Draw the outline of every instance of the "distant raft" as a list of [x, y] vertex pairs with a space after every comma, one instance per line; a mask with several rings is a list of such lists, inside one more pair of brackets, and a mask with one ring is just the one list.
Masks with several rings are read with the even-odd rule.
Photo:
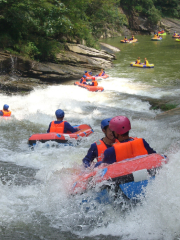
[[31, 147], [32, 146], [36, 145], [37, 142], [41, 142], [44, 143], [48, 141], [53, 141], [62, 144], [67, 143], [71, 144], [72, 139], [73, 140], [77, 140], [81, 138], [79, 137], [86, 137], [93, 133], [94, 132], [92, 128], [89, 125], [85, 124], [81, 124], [83, 125], [78, 125], [73, 127], [78, 127], [80, 130], [74, 133], [57, 133], [53, 132], [47, 133], [38, 133], [34, 134], [29, 138], [28, 143]]
[[176, 41], [180, 42], [180, 38], [177, 38]]
[[93, 77], [95, 77], [96, 80], [99, 80], [108, 78], [110, 76], [107, 74], [102, 75], [104, 76], [95, 76], [86, 77], [86, 80], [92, 80]]
[[162, 37], [156, 38], [152, 37], [154, 38], [151, 38], [152, 41], [158, 41], [162, 40]]
[[87, 84], [82, 84], [78, 82], [76, 82], [73, 84], [86, 89], [89, 91], [96, 92], [100, 92], [104, 91], [104, 88], [100, 86], [91, 86]]
[[179, 38], [180, 36], [179, 34], [175, 34], [177, 35], [173, 35], [172, 38]]
[[119, 42], [124, 43], [134, 43], [138, 41], [138, 39], [133, 39], [135, 40], [122, 40]]
[[152, 64], [144, 65], [143, 63], [137, 64], [135, 62], [132, 62], [129, 64], [133, 67], [148, 68], [154, 68], [154, 64]]

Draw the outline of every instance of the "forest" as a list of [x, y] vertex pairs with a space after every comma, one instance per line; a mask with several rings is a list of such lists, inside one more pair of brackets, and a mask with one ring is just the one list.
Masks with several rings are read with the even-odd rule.
[[[174, 18], [180, 18], [180, 0], [60, 0], [0, 0], [0, 49], [7, 50], [13, 53], [18, 54], [40, 61], [53, 60], [56, 53], [62, 50], [66, 41], [79, 43], [83, 40], [85, 41], [87, 46], [95, 47], [98, 40], [103, 33], [109, 29], [113, 29], [120, 32], [123, 25], [128, 26], [128, 16], [135, 13], [148, 18], [149, 22], [152, 24], [156, 24], [162, 17], [166, 16]], [[127, 14], [122, 14], [121, 8], [125, 13]]]

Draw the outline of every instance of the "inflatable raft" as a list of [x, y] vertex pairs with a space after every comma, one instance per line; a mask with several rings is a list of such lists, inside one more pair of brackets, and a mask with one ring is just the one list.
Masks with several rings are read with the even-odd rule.
[[72, 142], [70, 141], [74, 139], [77, 140], [81, 138], [79, 137], [86, 137], [93, 133], [93, 129], [88, 125], [87, 124], [83, 124], [83, 125], [74, 126], [74, 127], [78, 127], [80, 130], [74, 133], [52, 133], [54, 132], [48, 133], [40, 133], [34, 134], [29, 138], [28, 143], [28, 144], [32, 146], [35, 145], [37, 141], [44, 143], [48, 141], [54, 141], [58, 143], [63, 143]]
[[180, 42], [180, 38], [177, 38], [176, 41]]
[[[167, 159], [164, 155], [156, 154], [151, 154], [149, 155], [145, 155], [130, 159], [125, 160], [111, 164], [102, 166], [101, 165], [90, 172], [85, 172], [79, 175], [75, 181], [72, 186], [71, 193], [72, 195], [85, 193], [86, 191], [95, 187], [96, 185], [96, 190], [99, 183], [100, 187], [100, 192], [112, 185], [115, 191], [119, 192], [129, 199], [137, 199], [140, 195], [144, 194], [145, 188], [152, 179], [154, 179], [159, 170], [163, 165], [163, 164], [167, 163]], [[111, 184], [106, 184], [110, 182]]]
[[180, 36], [178, 33], [177, 35], [173, 35], [172, 38], [179, 38]]
[[95, 77], [96, 80], [99, 80], [108, 78], [109, 76], [110, 75], [106, 74], [102, 76], [97, 76], [86, 77], [86, 80], [92, 80], [93, 77]]
[[146, 65], [142, 64], [136, 64], [135, 62], [131, 62], [130, 65], [133, 67], [148, 68], [154, 68], [154, 64], [150, 64]]
[[166, 34], [166, 32], [162, 33], [158, 33], [158, 35], [163, 36], [167, 35]]
[[162, 37], [156, 38], [152, 37], [154, 38], [151, 38], [152, 41], [158, 41], [162, 40]]
[[86, 89], [89, 91], [96, 92], [100, 92], [104, 91], [104, 88], [100, 86], [91, 86], [87, 84], [81, 84], [80, 82], [76, 82], [73, 84]]
[[135, 40], [127, 40], [126, 41], [124, 40], [119, 41], [122, 43], [134, 43], [138, 41], [138, 39], [133, 39]]

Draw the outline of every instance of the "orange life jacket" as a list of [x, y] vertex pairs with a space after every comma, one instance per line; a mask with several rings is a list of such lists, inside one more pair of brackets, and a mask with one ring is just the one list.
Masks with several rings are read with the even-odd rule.
[[95, 80], [93, 80], [92, 83], [94, 83], [94, 86], [98, 86], [98, 82]]
[[144, 155], [148, 154], [148, 153], [145, 147], [144, 148], [143, 139], [141, 138], [136, 138], [132, 141], [122, 143], [118, 143], [113, 146], [115, 150], [116, 157], [116, 161], [118, 162], [123, 160], [133, 158], [137, 156]]
[[93, 77], [88, 73], [89, 72], [85, 73], [86, 77]]
[[82, 83], [82, 84], [86, 83], [86, 79], [84, 77]]
[[[96, 144], [98, 152], [98, 159], [97, 160], [98, 162], [103, 160], [104, 155], [104, 151], [108, 148], [107, 147], [103, 141], [101, 140], [100, 140], [96, 142]], [[114, 144], [118, 143], [120, 142], [116, 139]]]
[[7, 111], [3, 110], [2, 109], [3, 115], [4, 116], [8, 117], [11, 116], [11, 111], [7, 110], [9, 111], [5, 110]]
[[55, 121], [52, 121], [51, 123], [50, 132], [63, 133], [64, 133], [64, 125], [65, 121], [62, 122], [58, 124], [55, 124]]
[[102, 76], [103, 72], [102, 70], [98, 75], [98, 76]]
[[140, 60], [138, 59], [137, 58], [136, 64], [140, 64]]

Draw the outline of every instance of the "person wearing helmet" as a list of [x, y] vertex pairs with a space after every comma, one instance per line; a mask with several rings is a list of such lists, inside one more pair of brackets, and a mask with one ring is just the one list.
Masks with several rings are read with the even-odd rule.
[[4, 116], [7, 117], [11, 116], [11, 112], [9, 109], [8, 111], [9, 105], [5, 104], [4, 103], [3, 110], [0, 110], [0, 116]]
[[126, 36], [125, 35], [124, 42], [127, 42], [128, 40]]
[[82, 161], [85, 168], [90, 167], [90, 166], [94, 159], [97, 159], [96, 167], [100, 161], [102, 161], [104, 151], [108, 148], [112, 146], [115, 142], [115, 139], [113, 135], [111, 130], [109, 128], [109, 123], [111, 119], [112, 118], [108, 118], [101, 121], [101, 127], [102, 131], [105, 135], [103, 138], [96, 142], [92, 144], [91, 145], [88, 151], [86, 156], [85, 156]]
[[118, 140], [120, 142], [105, 150], [104, 155], [104, 157], [101, 163], [105, 163], [112, 164], [112, 163], [121, 161], [127, 159], [133, 158], [137, 156], [150, 154], [155, 153], [156, 153], [143, 138], [139, 138], [129, 137], [129, 131], [131, 128], [131, 124], [129, 119], [125, 116], [117, 116], [113, 118], [112, 118], [109, 124], [109, 127], [113, 134], [114, 138]]
[[63, 122], [64, 116], [64, 111], [60, 109], [58, 109], [58, 111], [57, 109], [55, 113], [57, 120], [58, 121], [52, 121], [49, 125], [49, 129], [48, 127], [47, 133], [51, 132], [62, 133], [70, 133], [68, 132], [72, 133], [76, 132], [80, 129], [79, 128], [75, 128], [71, 126], [68, 122], [64, 121]]
[[92, 77], [92, 72], [85, 71], [85, 74], [83, 74], [87, 77]]
[[98, 83], [96, 79], [94, 78], [96, 77], [92, 77], [92, 83], [88, 85], [93, 86], [98, 86]]
[[130, 41], [135, 39], [134, 35], [132, 35], [132, 37], [128, 40]]
[[87, 84], [86, 79], [86, 75], [83, 75], [83, 76], [80, 81], [81, 84]]

